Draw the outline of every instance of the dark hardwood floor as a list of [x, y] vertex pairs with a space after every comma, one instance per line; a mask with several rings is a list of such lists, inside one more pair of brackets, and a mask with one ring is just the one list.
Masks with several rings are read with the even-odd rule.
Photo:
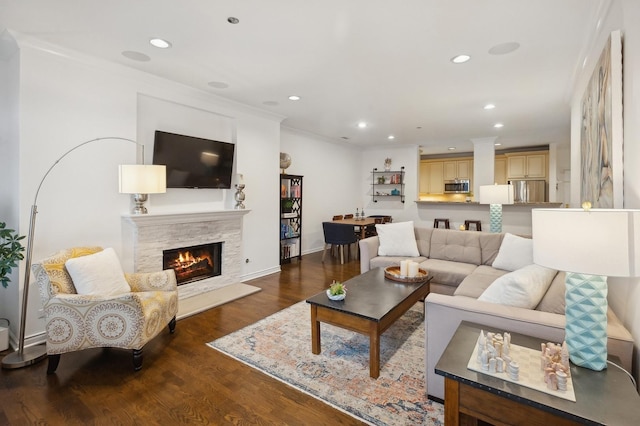
[[[168, 329], [145, 346], [143, 369], [138, 372], [133, 372], [131, 352], [113, 349], [92, 349], [63, 355], [55, 375], [46, 376], [46, 361], [19, 370], [0, 370], [0, 425], [161, 425], [190, 424], [283, 425], [362, 424], [350, 416], [210, 348], [206, 343], [244, 327], [327, 288], [333, 279], [345, 280], [359, 273], [359, 261], [353, 259], [343, 265], [329, 255], [323, 265], [320, 252], [304, 256], [302, 261], [283, 266], [282, 272], [246, 282], [264, 289], [257, 293], [179, 321], [174, 335], [169, 334]], [[309, 322], [309, 316], [299, 320]]]

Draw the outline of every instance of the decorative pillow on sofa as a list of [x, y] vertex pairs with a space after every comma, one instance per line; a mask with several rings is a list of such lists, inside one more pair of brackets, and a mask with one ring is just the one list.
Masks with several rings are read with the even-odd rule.
[[65, 266], [72, 280], [78, 294], [87, 295], [114, 296], [132, 291], [125, 278], [121, 265], [115, 251], [111, 248], [107, 248], [102, 251], [89, 255], [67, 259]]
[[558, 271], [533, 264], [531, 264], [515, 271], [505, 274], [494, 281], [478, 298], [478, 300], [522, 308], [533, 309], [537, 306], [547, 291], [553, 279], [556, 275]]
[[375, 225], [379, 240], [378, 256], [399, 256], [416, 257], [420, 256], [417, 246], [414, 229], [414, 224], [412, 220], [407, 222], [401, 222]]
[[532, 239], [520, 237], [509, 233], [506, 233], [500, 246], [498, 254], [492, 265], [495, 268], [510, 271], [515, 271], [525, 266], [533, 264], [533, 243]]

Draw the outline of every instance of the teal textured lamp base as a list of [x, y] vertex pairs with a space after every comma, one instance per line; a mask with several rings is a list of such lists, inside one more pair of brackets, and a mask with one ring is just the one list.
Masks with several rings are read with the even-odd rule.
[[490, 232], [494, 233], [498, 233], [502, 232], [502, 204], [490, 204]]
[[566, 303], [565, 313], [566, 317], [565, 337], [571, 361], [576, 365], [598, 371], [605, 369], [607, 365], [607, 277], [595, 275], [581, 274], [566, 272], [566, 291], [565, 295]]

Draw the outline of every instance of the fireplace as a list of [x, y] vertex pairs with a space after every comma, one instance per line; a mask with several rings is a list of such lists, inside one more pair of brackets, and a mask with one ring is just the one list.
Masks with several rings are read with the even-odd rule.
[[222, 242], [211, 243], [165, 250], [163, 250], [163, 269], [174, 269], [176, 276], [178, 286], [193, 282], [221, 275], [221, 268], [222, 258], [221, 254]]

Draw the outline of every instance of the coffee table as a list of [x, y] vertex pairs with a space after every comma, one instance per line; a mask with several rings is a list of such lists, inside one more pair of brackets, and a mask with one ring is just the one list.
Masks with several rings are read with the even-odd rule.
[[431, 276], [419, 283], [403, 283], [385, 279], [383, 268], [376, 268], [344, 282], [347, 288], [347, 297], [342, 301], [333, 301], [328, 298], [325, 291], [306, 300], [311, 306], [312, 353], [317, 354], [321, 353], [320, 324], [322, 322], [367, 335], [370, 339], [370, 377], [379, 378], [380, 362], [380, 335], [417, 302], [425, 298], [429, 294]]
[[[445, 424], [449, 426], [477, 424], [477, 419], [493, 424], [521, 424], [546, 426], [551, 425], [638, 425], [640, 420], [640, 397], [628, 376], [618, 368], [611, 366], [601, 372], [571, 365], [571, 375], [576, 398], [574, 402], [468, 369], [467, 364], [477, 342], [480, 330], [498, 332], [508, 331], [462, 321], [436, 366], [434, 372], [445, 377]], [[542, 339], [511, 332], [511, 343], [539, 350]]]

